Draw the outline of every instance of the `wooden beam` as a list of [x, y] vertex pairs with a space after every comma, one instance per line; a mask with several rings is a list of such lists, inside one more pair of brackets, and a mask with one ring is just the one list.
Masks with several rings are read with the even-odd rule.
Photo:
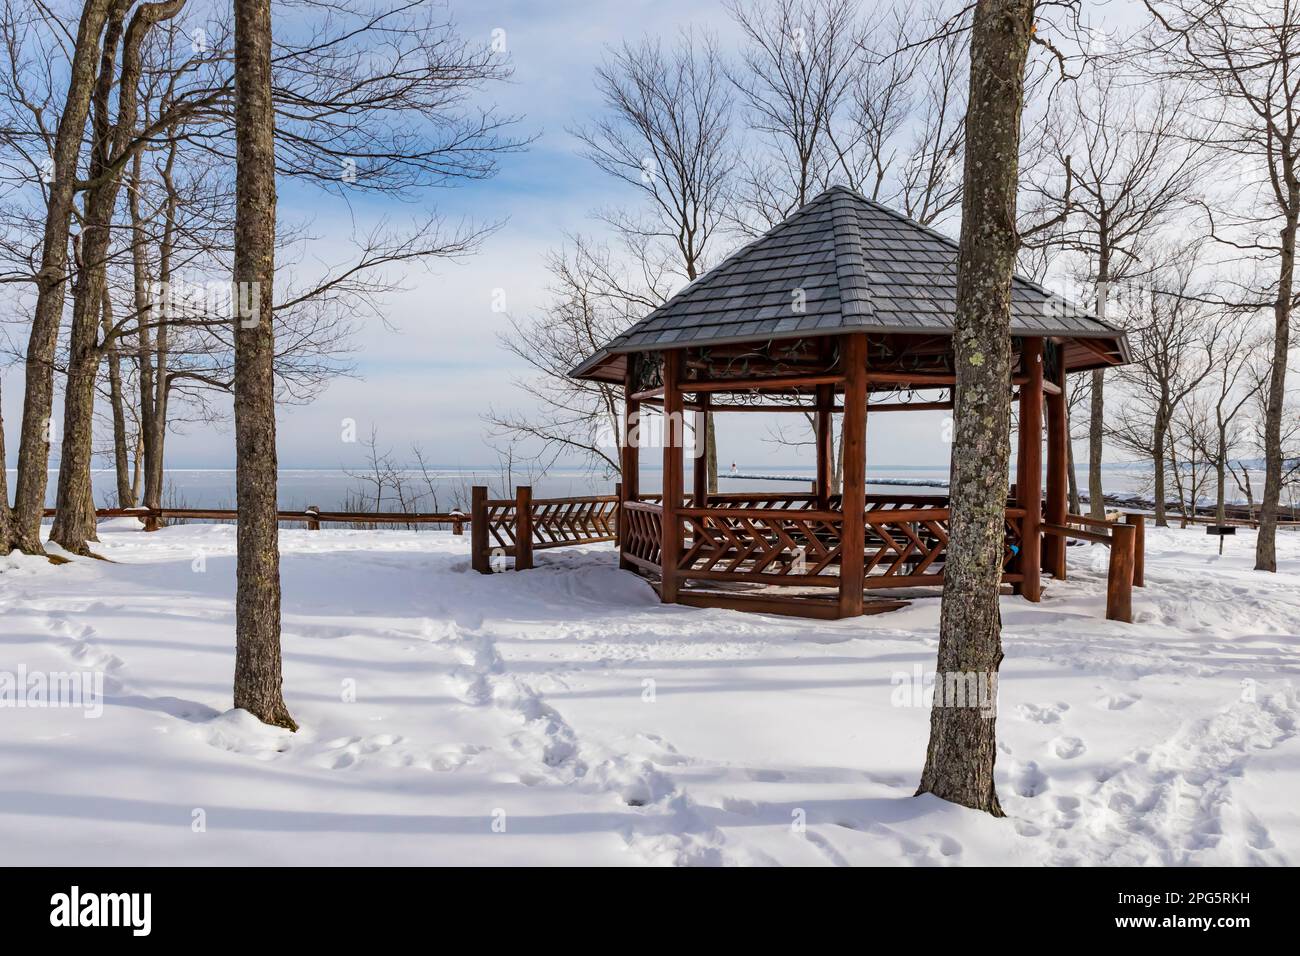
[[816, 440], [816, 457], [817, 475], [815, 485], [819, 508], [823, 510], [828, 509], [834, 469], [833, 415], [835, 387], [828, 384], [817, 386]]
[[936, 401], [932, 402], [913, 402], [869, 404], [867, 407], [868, 413], [883, 412], [922, 411], [950, 410], [955, 407], [952, 401]]
[[[620, 514], [624, 510], [626, 503], [638, 501], [640, 492], [639, 481], [639, 432], [640, 402], [634, 396], [633, 360], [629, 358], [624, 379], [625, 402], [621, 451], [621, 480], [623, 498], [620, 504]], [[625, 550], [627, 545], [626, 534], [620, 537], [620, 568], [634, 571], [634, 566], [629, 560]], [[625, 521], [620, 525], [625, 528]]]
[[841, 617], [861, 615], [863, 608], [865, 521], [865, 477], [867, 394], [867, 341], [865, 333], [857, 333], [845, 336], [842, 352], [844, 374], [843, 461], [840, 586], [839, 597], [839, 612]]
[[868, 371], [865, 377], [866, 383], [877, 383], [924, 386], [952, 386], [955, 382], [955, 377], [952, 373], [892, 371], [887, 372], [881, 371], [872, 372]]
[[679, 516], [683, 494], [683, 465], [685, 436], [682, 418], [682, 394], [679, 387], [681, 352], [675, 349], [663, 352], [664, 397], [662, 530], [661, 535], [661, 602], [676, 603], [678, 588], [677, 566], [681, 551], [681, 522]]
[[1107, 619], [1132, 623], [1132, 589], [1134, 578], [1135, 545], [1136, 525], [1117, 524], [1113, 527], [1107, 586]]
[[[689, 393], [738, 392], [809, 387], [826, 384], [836, 384], [843, 380], [841, 375], [814, 374], [773, 377], [745, 378], [729, 378], [704, 381], [691, 381], [681, 383], [682, 391]], [[664, 352], [665, 356], [672, 353]]]
[[705, 394], [696, 409], [695, 453], [692, 463], [692, 479], [693, 483], [692, 502], [695, 507], [707, 507], [707, 479], [708, 475], [707, 456], [707, 449], [709, 422], [710, 396]]
[[1022, 340], [1022, 356], [1023, 372], [1028, 380], [1021, 389], [1020, 408], [1020, 456], [1017, 463], [1018, 505], [1026, 510], [1023, 521], [1019, 570], [1023, 577], [1019, 592], [1032, 603], [1041, 600], [1042, 457], [1043, 366], [1042, 361], [1042, 339], [1035, 337]]
[[515, 571], [533, 569], [532, 514], [532, 503], [531, 486], [517, 486], [515, 505]]
[[[1046, 398], [1047, 426], [1047, 470], [1045, 516], [1047, 522], [1060, 525], [1065, 523], [1068, 512], [1068, 482], [1069, 438], [1067, 401], [1062, 389], [1065, 377], [1064, 364], [1058, 360], [1055, 372], [1055, 391], [1049, 392]], [[1042, 568], [1058, 580], [1064, 580], [1066, 576], [1067, 543], [1065, 539], [1053, 536], [1043, 541]], [[1062, 353], [1058, 347], [1058, 358]]]

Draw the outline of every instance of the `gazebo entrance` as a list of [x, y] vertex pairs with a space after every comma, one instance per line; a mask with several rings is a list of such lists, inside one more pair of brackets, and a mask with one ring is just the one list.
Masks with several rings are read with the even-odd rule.
[[[837, 619], [898, 608], [900, 589], [942, 585], [950, 515], [946, 496], [865, 494], [868, 415], [950, 407], [954, 377], [951, 346], [956, 246], [947, 239], [843, 188], [827, 191], [643, 319], [573, 372], [576, 377], [622, 384], [625, 404], [619, 536], [621, 566], [650, 576], [664, 602]], [[1125, 362], [1124, 335], [1019, 277], [1013, 287], [1013, 370], [1006, 392], [1020, 414], [1016, 473], [1005, 511], [1004, 583], [1032, 602], [1040, 599], [1042, 570], [1063, 578], [1066, 558], [1068, 434], [1065, 372]], [[704, 429], [710, 412], [782, 411], [814, 416], [817, 478], [807, 494], [707, 494], [704, 469], [695, 467], [691, 493], [685, 490], [685, 416], [694, 413]], [[663, 413], [662, 495], [640, 493], [641, 413], [649, 407]], [[832, 494], [834, 448], [831, 416], [842, 413], [842, 494]], [[919, 392], [937, 392], [934, 400], [907, 402], [892, 397]]]

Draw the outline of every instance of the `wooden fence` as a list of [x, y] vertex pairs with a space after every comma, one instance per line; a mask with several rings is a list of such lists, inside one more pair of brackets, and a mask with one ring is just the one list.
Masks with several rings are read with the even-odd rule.
[[[277, 519], [281, 522], [301, 522], [310, 530], [320, 530], [321, 524], [380, 524], [397, 525], [440, 524], [451, 525], [454, 534], [461, 535], [469, 516], [459, 511], [440, 513], [374, 512], [324, 512], [312, 505], [301, 511], [277, 511]], [[233, 521], [237, 519], [237, 511], [230, 509], [146, 508], [130, 508], [96, 509], [96, 519], [117, 518], [136, 518], [144, 522], [144, 531], [158, 531], [164, 520], [210, 520]], [[44, 509], [44, 517], [53, 517], [56, 509]]]
[[[378, 525], [448, 524], [458, 536], [470, 523], [472, 568], [486, 574], [502, 568], [500, 559], [513, 558], [516, 571], [533, 568], [533, 552], [562, 546], [619, 541], [622, 567], [655, 573], [661, 569], [662, 509], [656, 494], [620, 507], [621, 485], [613, 495], [534, 499], [530, 486], [519, 486], [513, 499], [489, 499], [486, 486], [473, 486], [470, 513], [326, 512], [312, 506], [300, 511], [278, 511], [278, 521], [302, 523], [311, 531], [325, 524]], [[683, 577], [707, 581], [745, 580], [799, 586], [833, 586], [837, 580], [842, 512], [817, 509], [815, 495], [709, 495], [707, 508], [682, 507], [678, 514], [688, 532], [677, 570]], [[942, 496], [868, 496], [864, 588], [891, 588], [940, 584], [948, 533], [949, 509], [937, 506]], [[1043, 523], [1043, 534], [1103, 544], [1110, 549], [1107, 592], [1107, 619], [1132, 622], [1132, 588], [1144, 585], [1145, 515], [1129, 512], [1121, 522], [1069, 514], [1063, 524]], [[138, 518], [146, 531], [156, 531], [166, 519], [235, 520], [238, 512], [228, 509], [96, 509], [97, 518]], [[1008, 507], [1004, 583], [1019, 581], [1015, 560], [1025, 510]]]
[[1042, 529], [1045, 534], [1065, 539], [1070, 538], [1106, 545], [1110, 550], [1107, 585], [1107, 619], [1132, 623], [1132, 587], [1144, 587], [1145, 515], [1138, 513], [1126, 513], [1122, 522], [1088, 517], [1074, 514], [1067, 515], [1064, 524], [1044, 523]]
[[515, 571], [533, 568], [533, 553], [538, 550], [574, 545], [615, 541], [619, 539], [619, 506], [621, 486], [616, 487], [615, 495], [533, 499], [531, 486], [518, 486], [515, 499], [489, 499], [486, 486], [473, 486], [471, 490], [471, 562], [473, 569], [485, 574], [498, 570], [505, 557], [513, 557]]

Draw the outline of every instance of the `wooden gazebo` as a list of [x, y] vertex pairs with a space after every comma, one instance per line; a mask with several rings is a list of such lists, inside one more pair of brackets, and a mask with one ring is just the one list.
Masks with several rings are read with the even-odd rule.
[[[909, 589], [941, 585], [950, 515], [946, 495], [867, 495], [865, 460], [868, 413], [950, 408], [954, 380], [951, 349], [958, 246], [951, 240], [845, 188], [827, 190], [631, 327], [570, 373], [577, 378], [623, 384], [626, 404], [619, 536], [621, 565], [653, 579], [664, 602], [834, 618], [893, 609]], [[1007, 511], [1003, 582], [1032, 602], [1040, 599], [1040, 570], [1064, 576], [1065, 538], [1043, 535], [1043, 527], [1066, 523], [1068, 439], [1064, 385], [1066, 372], [1123, 364], [1129, 358], [1124, 334], [1028, 280], [1015, 278], [1012, 299], [1013, 370], [1007, 401], [1019, 401], [1019, 447]], [[697, 450], [710, 412], [785, 411], [815, 415], [817, 471], [812, 490], [803, 494], [708, 494], [703, 460], [697, 458], [690, 495], [684, 490], [686, 415], [694, 413]], [[663, 494], [640, 494], [641, 410], [649, 405], [663, 412]], [[832, 494], [834, 413], [842, 413], [842, 494]], [[1046, 421], [1046, 495], [1042, 476], [1044, 417]]]

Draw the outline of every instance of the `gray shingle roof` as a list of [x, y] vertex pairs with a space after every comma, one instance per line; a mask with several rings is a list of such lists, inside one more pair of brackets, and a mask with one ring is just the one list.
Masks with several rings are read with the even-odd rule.
[[[957, 242], [843, 186], [827, 189], [758, 239], [739, 250], [625, 331], [570, 374], [583, 378], [614, 354], [696, 345], [753, 341], [860, 331], [950, 334], [955, 310]], [[1016, 276], [1012, 282], [1012, 335], [1122, 339], [1122, 333], [1032, 281]]]

